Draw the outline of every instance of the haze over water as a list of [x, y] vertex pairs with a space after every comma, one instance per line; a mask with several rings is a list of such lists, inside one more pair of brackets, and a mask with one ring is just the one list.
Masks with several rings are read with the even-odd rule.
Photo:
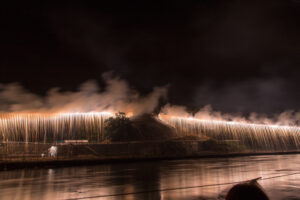
[[[5, 171], [0, 172], [0, 189], [1, 199], [11, 200], [24, 199], [50, 200], [59, 199], [101, 199], [105, 200], [116, 199], [124, 199], [128, 200], [143, 199], [155, 200], [158, 199], [170, 199], [174, 200], [189, 199], [222, 199], [228, 190], [233, 185], [224, 185], [165, 191], [157, 191], [172, 188], [179, 188], [227, 183], [247, 180], [259, 177], [265, 178], [300, 172], [299, 168], [300, 162], [300, 155], [278, 155], [258, 156], [227, 158], [218, 158], [165, 161], [109, 164], [79, 167], [48, 169], [29, 169]], [[259, 181], [272, 200], [291, 199], [300, 199], [299, 188], [300, 190], [300, 174], [290, 175], [266, 180]], [[157, 192], [148, 192], [135, 194], [116, 196], [112, 196], [115, 194], [140, 192], [149, 190]]]

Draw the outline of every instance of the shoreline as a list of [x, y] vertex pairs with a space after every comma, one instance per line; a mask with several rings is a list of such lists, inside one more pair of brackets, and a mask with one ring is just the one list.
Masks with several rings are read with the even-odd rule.
[[213, 158], [223, 158], [240, 157], [251, 156], [274, 155], [278, 155], [299, 154], [300, 151], [285, 151], [265, 152], [236, 152], [219, 154], [214, 152], [200, 154], [196, 155], [180, 156], [171, 156], [149, 157], [96, 157], [76, 158], [64, 159], [56, 158], [33, 160], [0, 160], [0, 171], [3, 171], [19, 169], [49, 168], [74, 167], [79, 166], [83, 166], [105, 164], [119, 163], [138, 162], [160, 161], [167, 160], [181, 160], [190, 159]]

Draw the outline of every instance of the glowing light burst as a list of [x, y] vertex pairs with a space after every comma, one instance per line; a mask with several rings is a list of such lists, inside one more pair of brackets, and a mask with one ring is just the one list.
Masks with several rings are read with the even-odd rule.
[[159, 118], [164, 122], [172, 126], [176, 129], [179, 134], [182, 134], [198, 136], [206, 136], [214, 139], [221, 140], [235, 140], [249, 148], [253, 149], [262, 150], [276, 150], [281, 151], [293, 149], [296, 150], [300, 147], [300, 127], [292, 126], [267, 125], [261, 124], [257, 124], [229, 121], [211, 120], [207, 120], [189, 117], [180, 117], [174, 116], [160, 115]]
[[67, 113], [60, 113], [57, 115], [62, 116], [98, 116], [96, 115], [101, 116], [112, 116], [114, 115], [110, 112], [106, 111], [102, 112], [89, 112], [85, 113], [81, 112], [77, 112], [71, 113], [73, 112]]
[[109, 112], [95, 112], [81, 113], [77, 112], [77, 113], [13, 113], [0, 114], [0, 141], [10, 141], [33, 142], [51, 142], [49, 143], [60, 141], [58, 140], [73, 139], [88, 139], [91, 141], [100, 142], [103, 136], [103, 127], [105, 119], [106, 119], [114, 115]]
[[[103, 140], [104, 120], [114, 115], [110, 112], [89, 112], [85, 113], [77, 112], [71, 112], [69, 113], [6, 113], [0, 114], [0, 141], [40, 142], [51, 143], [68, 139], [87, 139], [91, 142], [99, 142]], [[189, 117], [185, 117], [171, 116], [160, 114], [159, 117], [162, 121], [174, 127], [178, 134], [192, 135], [197, 136], [204, 136], [219, 140], [234, 140], [245, 146], [254, 150], [275, 150], [282, 151], [300, 148], [300, 127], [292, 126], [267, 125], [261, 124], [255, 124], [232, 121], [208, 120]], [[133, 115], [133, 113], [126, 113], [129, 115]]]

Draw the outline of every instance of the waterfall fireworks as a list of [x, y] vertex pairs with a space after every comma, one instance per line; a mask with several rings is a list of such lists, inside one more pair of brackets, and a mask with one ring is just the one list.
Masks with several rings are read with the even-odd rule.
[[[37, 142], [50, 143], [62, 140], [75, 139], [87, 139], [91, 142], [99, 142], [103, 140], [104, 120], [114, 115], [108, 112], [91, 112], [89, 113], [70, 113], [48, 114], [2, 114], [0, 117], [0, 140], [5, 141], [32, 142]], [[178, 135], [204, 136], [221, 141], [234, 140], [254, 150], [278, 150], [297, 149], [300, 145], [300, 128], [295, 126], [284, 126], [256, 124], [229, 121], [211, 120], [203, 120], [195, 118], [171, 116], [160, 114], [159, 117], [161, 121], [175, 128]]]
[[175, 127], [178, 132], [191, 135], [202, 136], [206, 136], [218, 140], [235, 140], [249, 148], [253, 150], [280, 150], [297, 149], [300, 145], [300, 127], [286, 126], [271, 125], [257, 124], [245, 123], [230, 121], [207, 120], [203, 120], [195, 118], [189, 117], [178, 117], [172, 116], [160, 115], [160, 119], [171, 126]]
[[91, 112], [89, 113], [70, 113], [48, 114], [2, 114], [0, 117], [0, 140], [7, 141], [37, 142], [55, 142], [59, 140], [72, 139], [88, 139], [91, 141], [97, 141], [99, 142], [102, 138], [104, 120], [113, 115], [108, 112]]

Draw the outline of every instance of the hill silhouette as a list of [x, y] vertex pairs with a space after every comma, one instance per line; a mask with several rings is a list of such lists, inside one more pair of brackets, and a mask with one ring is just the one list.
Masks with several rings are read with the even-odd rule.
[[106, 121], [105, 133], [105, 137], [112, 142], [137, 141], [143, 141], [164, 140], [171, 139], [177, 137], [176, 132], [174, 128], [170, 126], [163, 123], [154, 116], [149, 114], [143, 114], [145, 115], [138, 116], [131, 119], [125, 117], [121, 115], [116, 115], [116, 118], [112, 118]]

